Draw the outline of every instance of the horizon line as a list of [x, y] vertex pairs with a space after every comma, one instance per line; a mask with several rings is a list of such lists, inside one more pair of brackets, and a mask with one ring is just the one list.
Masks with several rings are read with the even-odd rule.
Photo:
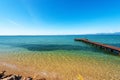
[[120, 34], [108, 33], [94, 33], [92, 34], [47, 34], [41, 35], [37, 34], [35, 35], [34, 34], [32, 35], [27, 34], [29, 35], [0, 35], [0, 36], [72, 36], [77, 35], [75, 36], [80, 35], [120, 35]]

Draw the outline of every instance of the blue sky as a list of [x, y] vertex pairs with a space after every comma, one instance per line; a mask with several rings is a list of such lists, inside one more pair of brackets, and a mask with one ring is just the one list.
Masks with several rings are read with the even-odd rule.
[[80, 34], [99, 33], [119, 32], [120, 32], [120, 0], [0, 0], [0, 35], [55, 35], [74, 34]]

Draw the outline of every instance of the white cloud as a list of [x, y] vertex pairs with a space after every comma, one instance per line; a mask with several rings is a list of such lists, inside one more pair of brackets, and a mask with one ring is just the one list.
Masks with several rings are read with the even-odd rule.
[[10, 19], [7, 19], [8, 22], [16, 26], [20, 26], [21, 25], [16, 22]]

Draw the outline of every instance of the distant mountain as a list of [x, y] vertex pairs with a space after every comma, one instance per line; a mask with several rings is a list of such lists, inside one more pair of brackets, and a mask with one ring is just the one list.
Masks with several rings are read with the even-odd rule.
[[120, 32], [115, 32], [114, 34], [120, 35]]
[[95, 35], [120, 35], [120, 32], [116, 32], [112, 33], [99, 33]]
[[113, 33], [101, 33], [91, 34], [87, 34], [90, 35], [120, 35], [120, 32], [115, 32]]

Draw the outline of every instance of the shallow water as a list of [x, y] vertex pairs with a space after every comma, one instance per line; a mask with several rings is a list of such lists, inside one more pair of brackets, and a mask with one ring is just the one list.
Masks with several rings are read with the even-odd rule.
[[119, 47], [120, 47], [120, 36], [107, 35], [101, 36], [103, 35], [87, 35], [81, 36], [83, 35], [79, 35], [77, 36], [1, 36], [0, 39], [0, 61], [1, 67], [0, 65], [0, 70], [6, 69], [9, 72], [17, 73], [27, 76], [29, 75], [36, 78], [39, 76], [40, 77], [44, 77], [48, 79], [49, 80], [79, 80], [78, 77], [80, 75], [82, 76], [84, 80], [111, 80], [109, 79], [115, 80], [119, 80], [120, 78], [119, 73], [120, 75], [120, 57], [110, 54], [109, 53], [91, 46], [90, 45], [79, 42], [75, 42], [73, 38], [87, 38], [90, 40]]

